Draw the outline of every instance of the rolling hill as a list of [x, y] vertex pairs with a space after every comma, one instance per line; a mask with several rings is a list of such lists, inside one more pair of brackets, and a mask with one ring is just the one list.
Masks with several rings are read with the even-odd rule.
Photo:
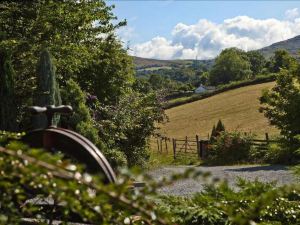
[[[137, 57], [133, 56], [133, 61], [135, 66], [137, 70], [147, 68], [152, 68], [171, 67], [177, 67], [186, 65], [190, 65], [196, 60], [162, 60], [145, 58]], [[204, 64], [210, 66], [213, 64], [214, 60], [213, 59], [211, 60], [197, 60], [199, 63]]]
[[280, 49], [284, 49], [288, 51], [291, 55], [299, 59], [300, 43], [300, 35], [293, 38], [283, 41], [275, 43], [267, 47], [265, 47], [259, 50], [266, 58], [268, 58], [272, 56], [276, 50]]
[[270, 126], [267, 119], [262, 114], [258, 112], [259, 106], [259, 98], [263, 89], [271, 89], [274, 85], [274, 81], [266, 83], [248, 86], [224, 92], [205, 99], [186, 104], [166, 110], [169, 121], [163, 124], [160, 124], [161, 134], [171, 138], [194, 137], [197, 133], [201, 137], [207, 137], [211, 130], [214, 124], [216, 124], [219, 119], [221, 119], [225, 125], [226, 129], [231, 131], [236, 130], [244, 132], [251, 132], [255, 133], [259, 136], [263, 136], [265, 132], [271, 134], [278, 134], [278, 130], [274, 127]]

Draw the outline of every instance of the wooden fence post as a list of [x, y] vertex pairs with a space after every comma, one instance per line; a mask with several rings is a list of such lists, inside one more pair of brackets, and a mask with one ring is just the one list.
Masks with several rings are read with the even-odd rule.
[[269, 143], [269, 137], [268, 133], [265, 133], [266, 141], [268, 145]]
[[185, 142], [185, 154], [187, 152], [188, 138], [186, 135]]
[[199, 153], [201, 154], [199, 154], [201, 159], [203, 156], [203, 142], [201, 139], [199, 145], [200, 145], [200, 149]]
[[168, 148], [167, 141], [167, 137], [165, 137], [164, 141], [165, 139], [165, 145], [166, 151], [168, 154]]
[[198, 158], [200, 158], [200, 154], [199, 141], [199, 137], [200, 136], [196, 135], [196, 140], [197, 152]]
[[173, 137], [172, 141], [173, 143], [173, 156], [175, 160], [176, 158], [176, 141]]

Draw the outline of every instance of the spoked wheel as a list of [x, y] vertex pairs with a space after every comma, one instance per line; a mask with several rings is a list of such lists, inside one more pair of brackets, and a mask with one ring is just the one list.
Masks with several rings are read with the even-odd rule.
[[[28, 132], [22, 139], [23, 142], [34, 148], [42, 148], [50, 152], [61, 152], [68, 158], [84, 165], [87, 172], [100, 177], [104, 184], [112, 183], [116, 183], [116, 175], [105, 157], [101, 152], [91, 141], [79, 134], [73, 131], [61, 128], [54, 127], [51, 123], [54, 113], [68, 113], [72, 111], [71, 106], [61, 106], [57, 107], [51, 106], [45, 107], [30, 107], [32, 114], [46, 114], [48, 121], [48, 128], [44, 129], [39, 129]], [[23, 223], [26, 224], [36, 224], [32, 218]], [[61, 206], [57, 205], [58, 213]], [[48, 207], [52, 208], [51, 204], [49, 202]], [[77, 216], [73, 214], [72, 218], [76, 218]], [[47, 204], [42, 207], [47, 209]], [[77, 221], [69, 221], [72, 222], [79, 222]]]
[[61, 128], [50, 128], [52, 127], [42, 130], [38, 130], [32, 131], [25, 135], [22, 140], [31, 147], [38, 148], [44, 148], [44, 149], [52, 152], [59, 151], [63, 153], [67, 157], [74, 159], [80, 163], [86, 166], [87, 172], [97, 175], [101, 176], [104, 183], [114, 183], [116, 179], [115, 173], [114, 172], [104, 155], [101, 152], [95, 145], [86, 138], [76, 132]]

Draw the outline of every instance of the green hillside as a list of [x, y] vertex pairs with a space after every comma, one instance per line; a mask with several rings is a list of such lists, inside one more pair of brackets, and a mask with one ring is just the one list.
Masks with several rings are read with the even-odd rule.
[[198, 134], [202, 137], [207, 137], [211, 130], [213, 125], [220, 119], [224, 122], [226, 129], [233, 131], [233, 130], [237, 130], [245, 132], [252, 132], [257, 134], [262, 137], [266, 131], [271, 134], [277, 134], [279, 130], [269, 125], [268, 120], [260, 113], [258, 111], [260, 105], [258, 99], [261, 95], [262, 89], [268, 89], [274, 86], [274, 82], [266, 83], [248, 86], [224, 92], [205, 99], [186, 104], [166, 110], [169, 121], [164, 124], [160, 124], [162, 134], [169, 137], [183, 137], [187, 136], [192, 137]]

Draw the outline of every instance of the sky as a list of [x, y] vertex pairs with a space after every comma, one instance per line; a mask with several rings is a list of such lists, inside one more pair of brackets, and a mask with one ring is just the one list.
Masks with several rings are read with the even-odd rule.
[[269, 45], [273, 43], [291, 38], [300, 34], [300, 1], [183, 1], [166, 0], [157, 1], [129, 0], [111, 0], [105, 2], [109, 5], [115, 4], [114, 14], [121, 20], [127, 19], [127, 26], [122, 28], [117, 32], [124, 45], [130, 47], [129, 54], [141, 57], [160, 59], [208, 59], [216, 57], [223, 49], [231, 47], [237, 47], [246, 51], [258, 49]]

